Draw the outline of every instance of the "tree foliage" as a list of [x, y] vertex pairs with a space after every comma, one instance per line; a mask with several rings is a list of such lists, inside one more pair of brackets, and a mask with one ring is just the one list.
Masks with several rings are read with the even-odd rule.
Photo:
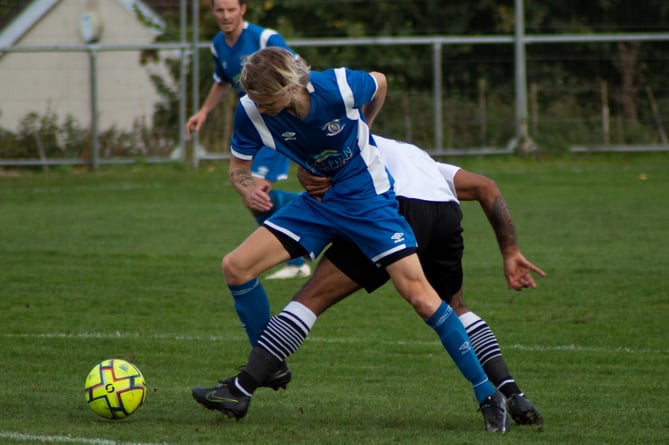
[[[657, 113], [669, 112], [669, 90], [664, 86], [669, 75], [669, 41], [634, 42], [553, 43], [530, 44], [526, 47], [528, 83], [535, 96], [530, 98], [533, 113], [543, 119], [543, 128], [535, 122], [534, 132], [540, 130], [558, 140], [566, 134], [562, 128], [550, 128], [556, 122], [579, 122], [569, 126], [570, 134], [581, 129], [577, 137], [586, 138], [593, 134], [601, 140], [597, 120], [602, 114], [602, 102], [607, 99], [613, 119], [618, 118], [625, 128], [620, 134], [620, 142], [630, 141], [642, 133], [656, 142], [656, 131], [666, 119]], [[515, 23], [515, 0], [444, 1], [440, 0], [249, 0], [246, 20], [279, 30], [288, 40], [373, 37], [513, 35]], [[473, 145], [481, 143], [499, 143], [513, 133], [514, 81], [514, 47], [509, 44], [491, 45], [447, 45], [442, 48], [445, 131], [450, 145]], [[393, 135], [406, 138], [409, 133], [420, 143], [430, 142], [433, 83], [432, 48], [427, 45], [359, 45], [355, 46], [308, 46], [295, 48], [315, 70], [344, 65], [354, 68], [383, 71], [390, 79], [389, 106], [384, 107], [384, 120], [390, 131], [410, 127], [412, 131]], [[669, 2], [662, 0], [631, 2], [620, 0], [524, 0], [525, 34], [532, 35], [665, 32], [669, 17]], [[179, 63], [167, 60], [173, 80], [154, 78], [154, 84], [165, 100], [155, 108], [154, 126], [160, 127], [164, 137], [175, 137], [178, 120], [178, 96], [174, 86], [180, 75]], [[159, 40], [177, 41], [180, 34], [180, 0], [143, 0], [166, 20], [167, 28]], [[192, 39], [192, 1], [197, 1], [200, 17], [197, 31], [201, 42], [210, 41], [218, 31], [210, 11], [210, 0], [188, 0], [187, 36]], [[209, 52], [203, 49], [200, 53], [200, 72], [187, 72], [186, 86], [192, 85], [193, 76], [198, 76], [201, 99], [205, 97], [211, 84], [212, 65]], [[26, 0], [0, 2], [0, 26], [30, 2]], [[229, 122], [219, 122], [210, 139], [215, 142], [229, 133]], [[212, 119], [229, 119], [230, 101], [225, 111], [216, 112]], [[193, 100], [187, 97], [188, 108]]]

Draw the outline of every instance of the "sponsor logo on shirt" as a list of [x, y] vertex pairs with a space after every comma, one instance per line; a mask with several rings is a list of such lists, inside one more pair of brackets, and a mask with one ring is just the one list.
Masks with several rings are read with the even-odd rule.
[[330, 158], [338, 156], [338, 151], [333, 149], [326, 149], [314, 157], [314, 161], [318, 164], [324, 163], [325, 162]]
[[310, 171], [321, 173], [325, 175], [330, 175], [334, 173], [344, 166], [353, 157], [354, 151], [347, 146], [343, 151], [334, 149], [326, 149], [317, 154], [312, 157], [313, 161], [310, 161], [308, 165]]

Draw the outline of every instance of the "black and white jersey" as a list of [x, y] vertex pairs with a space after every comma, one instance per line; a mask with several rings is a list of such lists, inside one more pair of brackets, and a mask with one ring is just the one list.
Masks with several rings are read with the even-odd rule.
[[454, 181], [454, 176], [460, 169], [459, 167], [435, 161], [427, 152], [412, 144], [374, 135], [374, 139], [386, 166], [395, 180], [394, 188], [396, 196], [434, 202], [452, 202], [459, 203], [455, 190]]

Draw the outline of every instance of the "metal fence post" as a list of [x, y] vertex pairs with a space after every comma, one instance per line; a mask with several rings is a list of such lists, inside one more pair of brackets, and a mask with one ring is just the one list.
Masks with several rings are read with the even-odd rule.
[[[192, 89], [192, 100], [193, 114], [199, 109], [199, 51], [198, 47], [199, 31], [199, 5], [197, 1], [193, 1], [192, 6], [192, 25], [193, 29], [192, 34]], [[193, 168], [196, 169], [199, 167], [199, 154], [198, 150], [199, 140], [198, 132], [192, 132], [192, 142], [193, 150], [192, 154], [193, 158]]]
[[526, 68], [525, 47], [524, 24], [524, 5], [523, 0], [515, 0], [515, 73], [516, 119], [515, 125], [516, 127], [516, 138], [515, 145], [517, 150], [524, 143], [524, 139], [528, 136], [526, 127], [527, 119], [527, 89]]
[[98, 115], [97, 110], [98, 106], [97, 83], [97, 49], [95, 45], [88, 45], [89, 62], [90, 90], [91, 124], [92, 149], [91, 158], [92, 167], [96, 170], [100, 167], [99, 144]]
[[186, 81], [186, 51], [185, 47], [186, 37], [186, 0], [180, 0], [180, 54], [180, 68], [179, 91], [179, 136], [180, 158], [181, 162], [185, 164], [186, 156], [186, 152], [185, 131], [184, 126], [186, 119], [185, 101]]
[[435, 138], [434, 142], [435, 146], [435, 150], [443, 150], [443, 127], [442, 80], [443, 75], [442, 70], [442, 42], [435, 42], [433, 45], [433, 83], [434, 97], [433, 101], [434, 111], [434, 134]]

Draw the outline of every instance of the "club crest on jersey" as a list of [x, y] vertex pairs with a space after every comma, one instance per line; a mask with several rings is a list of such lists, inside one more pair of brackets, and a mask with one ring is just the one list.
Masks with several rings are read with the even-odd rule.
[[396, 244], [399, 243], [404, 242], [404, 234], [399, 232], [398, 232], [391, 236], [391, 238]]
[[322, 128], [323, 131], [326, 131], [326, 136], [334, 136], [340, 133], [344, 129], [346, 124], [342, 124], [339, 119], [335, 119], [325, 124]]
[[281, 136], [282, 136], [285, 141], [294, 140], [296, 140], [296, 133], [291, 131], [285, 131], [287, 132], [283, 132]]

